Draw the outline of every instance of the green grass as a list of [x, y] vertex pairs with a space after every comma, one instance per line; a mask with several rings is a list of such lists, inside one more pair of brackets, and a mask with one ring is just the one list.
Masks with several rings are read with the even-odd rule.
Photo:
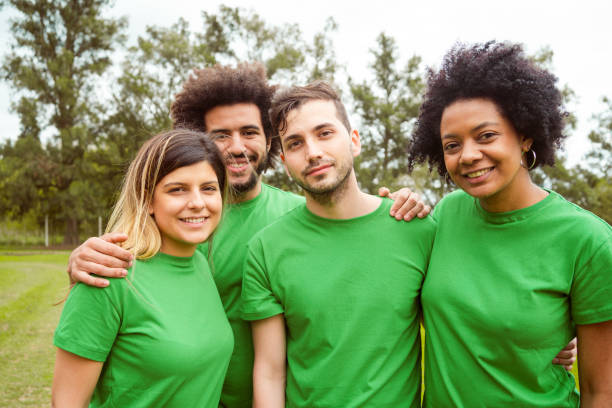
[[49, 407], [55, 350], [52, 344], [52, 336], [62, 308], [53, 304], [63, 299], [68, 289], [68, 279], [65, 271], [69, 252], [53, 252], [10, 250], [5, 249], [0, 252], [0, 406], [23, 407]]

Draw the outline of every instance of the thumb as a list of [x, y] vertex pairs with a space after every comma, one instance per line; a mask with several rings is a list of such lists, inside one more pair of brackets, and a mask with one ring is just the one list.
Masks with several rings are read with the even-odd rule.
[[378, 191], [378, 195], [382, 197], [389, 197], [390, 195], [390, 190], [386, 187], [380, 187]]

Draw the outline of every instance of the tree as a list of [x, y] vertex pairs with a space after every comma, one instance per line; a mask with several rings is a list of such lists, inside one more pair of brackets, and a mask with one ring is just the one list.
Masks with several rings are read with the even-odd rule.
[[22, 116], [22, 122], [53, 133], [46, 150], [53, 170], [46, 175], [50, 178], [47, 198], [66, 222], [65, 244], [78, 244], [79, 217], [92, 213], [83, 206], [82, 189], [72, 185], [78, 180], [83, 180], [83, 169], [88, 165], [83, 161], [86, 151], [96, 143], [96, 134], [91, 131], [91, 124], [95, 121], [94, 112], [90, 109], [91, 101], [96, 98], [95, 79], [105, 72], [111, 64], [110, 56], [116, 46], [124, 40], [122, 30], [126, 24], [125, 19], [108, 19], [101, 17], [102, 10], [109, 4], [110, 0], [11, 0], [7, 2], [22, 14], [11, 23], [13, 37], [12, 50], [5, 59], [2, 68], [2, 74], [16, 93], [21, 96], [22, 105], [27, 101], [39, 115], [35, 117], [29, 116], [27, 121], [23, 120], [25, 112], [14, 105], [15, 111]]

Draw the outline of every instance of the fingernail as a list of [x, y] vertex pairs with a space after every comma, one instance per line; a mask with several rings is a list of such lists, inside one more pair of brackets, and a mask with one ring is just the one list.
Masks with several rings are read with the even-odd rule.
[[121, 273], [122, 277], [128, 276], [127, 275], [127, 270], [122, 270]]
[[395, 216], [396, 212], [397, 211], [392, 210], [390, 213], [391, 216]]
[[412, 216], [410, 215], [408, 215], [404, 217], [405, 222], [406, 221], [410, 221], [412, 218]]
[[102, 282], [102, 283], [104, 287], [108, 286], [109, 284], [109, 282], [105, 280]]
[[131, 267], [133, 264], [133, 260], [130, 260], [128, 264], [128, 267]]

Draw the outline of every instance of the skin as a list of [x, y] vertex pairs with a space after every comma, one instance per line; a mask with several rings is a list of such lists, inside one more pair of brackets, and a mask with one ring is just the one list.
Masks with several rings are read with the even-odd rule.
[[207, 112], [204, 117], [206, 129], [223, 155], [230, 185], [239, 192], [234, 200], [236, 202], [248, 201], [256, 197], [261, 191], [261, 176], [270, 146], [270, 142], [266, 140], [259, 110], [256, 104], [249, 103], [237, 103], [239, 104], [217, 106]]
[[222, 201], [217, 178], [213, 169], [208, 162], [203, 161], [192, 165], [179, 168], [162, 178], [155, 188], [152, 203], [149, 209], [149, 214], [154, 216], [162, 238], [161, 252], [175, 256], [188, 257], [194, 254], [197, 243], [205, 241], [215, 229], [221, 217]]
[[[495, 103], [487, 99], [468, 99], [457, 101], [446, 107], [442, 115], [440, 130], [446, 168], [454, 182], [470, 195], [478, 198], [483, 208], [491, 212], [504, 212], [524, 208], [543, 200], [549, 194], [533, 183], [526, 168], [522, 164], [522, 153], [528, 151], [533, 141], [517, 133], [512, 125], [499, 111]], [[577, 326], [578, 360], [581, 396], [581, 407], [607, 407], [612, 405], [612, 321], [601, 323]], [[575, 344], [575, 339], [552, 361], [559, 362]], [[484, 170], [482, 176], [475, 172]]]
[[[521, 164], [521, 157], [531, 146], [533, 140], [517, 134], [510, 122], [503, 117], [494, 103], [486, 99], [469, 99], [456, 101], [445, 108], [441, 118], [440, 129], [445, 165], [450, 176], [457, 185], [472, 196], [478, 198], [483, 208], [490, 212], [504, 212], [527, 207], [540, 201], [549, 193], [532, 183], [527, 170]], [[484, 174], [477, 177], [479, 171]]]
[[[215, 229], [221, 217], [222, 200], [216, 175], [209, 163], [205, 161], [179, 168], [171, 172], [159, 181], [155, 188], [149, 213], [154, 216], [162, 237], [161, 252], [175, 256], [192, 256], [198, 244], [206, 240]], [[57, 349], [52, 391], [52, 406], [65, 408], [87, 407], [96, 385], [103, 366], [102, 362], [90, 360], [61, 349]], [[183, 220], [195, 218], [201, 220], [195, 223], [188, 223]]]

